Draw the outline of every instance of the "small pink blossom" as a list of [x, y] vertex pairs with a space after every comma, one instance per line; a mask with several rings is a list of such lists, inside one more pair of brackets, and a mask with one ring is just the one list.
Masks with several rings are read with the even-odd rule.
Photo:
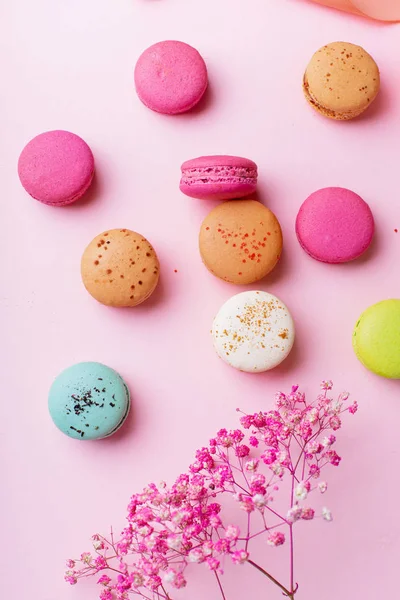
[[92, 556], [90, 553], [86, 552], [85, 552], [81, 554], [80, 560], [84, 563], [88, 565], [90, 564], [92, 560]]
[[314, 509], [307, 507], [309, 508], [303, 508], [302, 511], [301, 519], [304, 520], [311, 520], [314, 518], [315, 514], [315, 513]]
[[104, 574], [98, 579], [97, 583], [105, 586], [109, 585], [110, 581], [111, 583], [111, 578], [109, 577], [105, 574]]
[[268, 502], [267, 496], [262, 494], [257, 494], [252, 497], [252, 500], [255, 507], [260, 509], [266, 506]]
[[196, 563], [200, 563], [204, 561], [204, 556], [202, 550], [199, 548], [195, 548], [197, 549], [193, 549], [189, 552], [188, 557], [189, 562]]
[[309, 472], [310, 476], [314, 478], [318, 478], [320, 475], [320, 469], [317, 464], [312, 464], [310, 467]]
[[259, 461], [254, 459], [252, 460], [247, 461], [246, 466], [246, 470], [252, 472], [253, 472], [257, 471], [259, 463]]
[[326, 482], [325, 481], [318, 483], [318, 488], [321, 493], [325, 493], [327, 490], [328, 486]]
[[300, 519], [302, 515], [302, 509], [298, 506], [292, 506], [287, 513], [286, 519], [289, 523], [293, 523]]
[[244, 550], [237, 550], [233, 552], [232, 551], [231, 556], [232, 562], [235, 564], [243, 564], [248, 560], [249, 556], [249, 554]]
[[328, 380], [329, 381], [323, 381], [321, 385], [321, 389], [324, 390], [328, 391], [332, 389], [333, 388], [333, 384], [332, 381]]
[[217, 571], [220, 565], [220, 561], [214, 557], [208, 557], [206, 560], [206, 562], [210, 570]]
[[351, 414], [355, 414], [357, 412], [358, 408], [358, 404], [355, 400], [352, 405], [348, 408], [348, 410]]
[[332, 521], [333, 519], [332, 513], [331, 512], [328, 508], [324, 507], [322, 510], [322, 516], [324, 520], [328, 521]]
[[64, 580], [72, 585], [75, 585], [77, 582], [78, 580], [75, 571], [66, 571], [65, 573]]
[[306, 487], [302, 481], [301, 483], [300, 483], [296, 486], [295, 491], [295, 496], [297, 500], [304, 500], [307, 498], [308, 492], [307, 487], [309, 486]]
[[254, 504], [252, 498], [246, 496], [244, 497], [243, 497], [240, 503], [240, 508], [245, 511], [245, 512], [250, 513], [253, 511], [254, 511]]
[[338, 416], [334, 415], [335, 416], [332, 416], [329, 423], [331, 428], [335, 431], [341, 428], [341, 420]]
[[234, 525], [229, 525], [226, 527], [225, 534], [225, 538], [232, 541], [236, 541], [239, 537], [240, 533], [239, 527], [238, 527]]
[[66, 564], [67, 568], [72, 569], [75, 567], [75, 561], [71, 559], [68, 559], [66, 562]]
[[276, 547], [284, 544], [285, 542], [285, 536], [282, 532], [276, 531], [274, 532], [269, 533], [267, 540], [267, 544], [271, 546], [275, 546]]

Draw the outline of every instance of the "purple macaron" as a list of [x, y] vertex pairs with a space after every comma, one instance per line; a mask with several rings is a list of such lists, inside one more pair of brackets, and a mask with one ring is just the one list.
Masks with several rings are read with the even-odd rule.
[[331, 187], [317, 190], [305, 200], [300, 209], [296, 221], [296, 232], [300, 244], [307, 253], [316, 260], [332, 264], [349, 262], [361, 256], [370, 245], [374, 234], [374, 219], [370, 207], [360, 196], [348, 189], [336, 187]]
[[21, 183], [27, 192], [34, 198], [45, 204], [53, 206], [62, 206], [70, 204], [81, 198], [89, 188], [94, 175], [94, 160], [92, 152], [87, 143], [77, 135], [64, 130], [55, 130], [40, 134], [31, 140], [22, 151], [18, 163], [18, 172]]
[[249, 159], [238, 157], [221, 155], [205, 156], [186, 161], [181, 167], [181, 174], [180, 189], [185, 195], [196, 198], [222, 200], [241, 198], [253, 194], [256, 190], [258, 173], [256, 164]]

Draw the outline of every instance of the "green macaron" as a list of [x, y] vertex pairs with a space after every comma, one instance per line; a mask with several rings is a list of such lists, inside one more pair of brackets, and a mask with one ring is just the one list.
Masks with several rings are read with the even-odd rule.
[[390, 299], [372, 305], [363, 312], [356, 325], [353, 334], [353, 348], [358, 358], [367, 369], [383, 377], [393, 379], [400, 379], [400, 299]]

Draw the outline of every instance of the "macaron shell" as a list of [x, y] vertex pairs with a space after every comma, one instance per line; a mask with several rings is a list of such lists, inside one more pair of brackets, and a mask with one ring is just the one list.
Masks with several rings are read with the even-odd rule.
[[252, 200], [230, 200], [214, 208], [204, 220], [201, 226], [199, 238], [199, 247], [202, 259], [206, 267], [216, 276], [228, 282], [239, 284], [248, 284], [259, 280], [266, 276], [276, 265], [281, 255], [283, 242], [281, 229], [278, 221], [274, 214], [259, 202]]
[[252, 161], [245, 158], [220, 155], [222, 156], [205, 156], [187, 161], [181, 166], [182, 175], [180, 185], [180, 189], [185, 195], [200, 199], [225, 200], [244, 197], [252, 194], [256, 191], [257, 183], [257, 165]]
[[231, 366], [239, 370], [247, 372], [263, 372], [274, 368], [286, 359], [294, 345], [295, 333], [294, 323], [289, 311], [282, 301], [267, 292], [257, 291], [248, 291], [236, 295], [229, 299], [221, 308], [213, 322], [212, 332], [215, 350], [222, 359]]
[[368, 308], [361, 316], [355, 327], [353, 335], [353, 348], [358, 358], [367, 369], [383, 377], [393, 379], [400, 379], [400, 299], [392, 299], [380, 302]]
[[34, 198], [45, 204], [53, 206], [64, 206], [72, 203], [81, 198], [90, 187], [94, 174], [94, 158], [89, 146], [78, 135], [62, 130], [56, 130], [43, 133], [32, 139], [24, 148], [19, 158], [18, 165], [18, 173], [22, 184], [26, 191]]
[[149, 108], [160, 113], [173, 115], [188, 111], [198, 103], [204, 94], [208, 84], [207, 68], [203, 59], [197, 50], [189, 45], [179, 41], [163, 41], [155, 44], [144, 51], [137, 61], [134, 74], [136, 90], [141, 101]]
[[55, 424], [62, 432], [70, 437], [84, 441], [99, 439], [110, 436], [122, 426], [128, 414], [130, 406], [130, 398], [128, 388], [118, 373], [112, 369], [100, 363], [92, 362], [84, 362], [69, 367], [56, 378], [50, 389], [48, 402], [50, 414]]
[[142, 235], [127, 229], [113, 229], [96, 236], [88, 246], [84, 252], [81, 263], [81, 273], [83, 282], [87, 290], [96, 300], [105, 305], [117, 307], [134, 307], [148, 299], [156, 288], [159, 278], [159, 262], [155, 251], [151, 244]]
[[348, 120], [358, 116], [367, 109], [376, 97], [379, 91], [380, 83], [379, 69], [374, 60], [362, 47], [345, 42], [334, 42], [319, 49], [313, 56], [304, 74], [303, 88], [307, 100], [317, 111], [328, 117], [339, 120]]
[[374, 220], [370, 207], [361, 197], [350, 190], [343, 188], [332, 187], [319, 190], [310, 195], [301, 206], [296, 221], [296, 233], [299, 241], [304, 250], [313, 258], [320, 261], [333, 264], [347, 262], [355, 259], [362, 255], [370, 245], [374, 234]]

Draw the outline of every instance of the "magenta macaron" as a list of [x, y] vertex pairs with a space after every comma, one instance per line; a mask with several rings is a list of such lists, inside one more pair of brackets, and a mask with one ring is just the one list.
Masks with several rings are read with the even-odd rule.
[[328, 187], [317, 191], [310, 195], [301, 206], [296, 221], [296, 232], [300, 244], [307, 253], [316, 260], [332, 264], [349, 262], [361, 256], [371, 244], [374, 232], [374, 219], [370, 207], [360, 196], [348, 189], [337, 187]]
[[91, 150], [85, 141], [75, 134], [61, 130], [55, 130], [40, 134], [31, 140], [22, 151], [18, 163], [18, 172], [21, 183], [27, 192], [34, 198], [45, 204], [53, 206], [62, 206], [70, 204], [81, 198], [90, 186], [94, 175], [94, 158]]
[[178, 41], [164, 41], [155, 44], [146, 49], [138, 59], [134, 73], [135, 87], [140, 100], [150, 109], [160, 113], [172, 115], [186, 112], [192, 108], [199, 102], [206, 90], [208, 83], [207, 69], [204, 60], [196, 49], [185, 43]]
[[234, 156], [217, 155], [213, 156], [204, 156], [187, 161], [181, 165], [181, 173], [180, 190], [186, 195], [194, 198], [224, 200], [239, 198], [252, 194], [256, 191], [258, 173], [256, 164], [248, 159]]

